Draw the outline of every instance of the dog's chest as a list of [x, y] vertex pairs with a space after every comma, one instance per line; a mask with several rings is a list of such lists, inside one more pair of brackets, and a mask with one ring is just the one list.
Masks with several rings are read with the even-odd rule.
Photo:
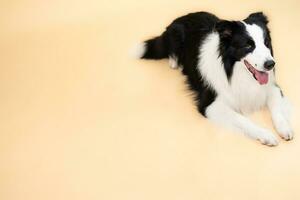
[[249, 113], [259, 109], [265, 106], [267, 101], [268, 91], [269, 84], [264, 85], [260, 85], [245, 69], [243, 66], [236, 66], [236, 70], [234, 70], [234, 72], [229, 88], [229, 92], [231, 96], [231, 98], [232, 106], [237, 110], [243, 113]]

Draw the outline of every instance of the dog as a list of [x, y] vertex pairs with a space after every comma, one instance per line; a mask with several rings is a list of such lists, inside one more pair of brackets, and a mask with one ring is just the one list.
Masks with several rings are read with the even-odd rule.
[[252, 13], [245, 19], [241, 21], [231, 21], [220, 19], [216, 16], [207, 12], [195, 12], [178, 18], [173, 21], [160, 36], [147, 40], [139, 45], [137, 49], [137, 57], [143, 59], [160, 59], [169, 58], [169, 63], [171, 68], [181, 68], [182, 72], [186, 77], [189, 88], [194, 92], [194, 96], [198, 111], [205, 117], [218, 124], [237, 130], [254, 139], [259, 141], [263, 144], [270, 146], [274, 146], [278, 145], [278, 141], [271, 131], [256, 125], [244, 115], [265, 107], [269, 108], [274, 126], [280, 136], [287, 141], [293, 139], [293, 132], [290, 123], [290, 107], [286, 98], [283, 94], [275, 79], [275, 63], [274, 59], [270, 33], [268, 26], [268, 18], [261, 12]]

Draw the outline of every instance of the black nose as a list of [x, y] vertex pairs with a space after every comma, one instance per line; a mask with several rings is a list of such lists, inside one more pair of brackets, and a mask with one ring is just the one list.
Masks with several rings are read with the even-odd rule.
[[276, 63], [272, 60], [269, 60], [264, 63], [264, 67], [266, 70], [270, 70], [274, 68], [275, 64]]

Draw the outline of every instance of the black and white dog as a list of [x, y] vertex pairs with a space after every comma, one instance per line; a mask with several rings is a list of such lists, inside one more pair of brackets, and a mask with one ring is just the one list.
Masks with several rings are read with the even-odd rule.
[[137, 53], [139, 58], [148, 59], [159, 59], [168, 58], [171, 68], [182, 67], [182, 72], [187, 78], [187, 82], [191, 90], [195, 92], [195, 98], [199, 112], [206, 117], [211, 120], [218, 123], [238, 130], [266, 145], [273, 146], [278, 144], [278, 140], [270, 131], [256, 125], [243, 115], [261, 108], [267, 106], [271, 113], [272, 117], [273, 123], [280, 136], [286, 140], [292, 139], [293, 133], [289, 121], [289, 106], [279, 87], [276, 83], [275, 78], [273, 51], [271, 41], [270, 32], [267, 26], [268, 20], [266, 16], [260, 12], [251, 14], [244, 21], [232, 21], [222, 20], [212, 14], [205, 12], [197, 12], [178, 18], [171, 23], [161, 35], [152, 39], [146, 41], [140, 45]]

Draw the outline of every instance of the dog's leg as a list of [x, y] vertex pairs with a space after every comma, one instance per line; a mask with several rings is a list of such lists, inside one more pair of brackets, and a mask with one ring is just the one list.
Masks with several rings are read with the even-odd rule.
[[272, 132], [266, 129], [260, 127], [256, 125], [250, 120], [244, 116], [238, 113], [231, 108], [227, 105], [221, 100], [220, 99], [216, 99], [216, 101], [211, 104], [206, 110], [206, 114], [207, 118], [219, 124], [226, 126], [230, 128], [233, 128], [244, 133], [251, 138], [258, 140], [263, 144], [265, 144], [269, 146], [275, 146], [279, 143], [278, 142], [277, 138], [272, 134]]
[[289, 122], [290, 118], [290, 106], [287, 100], [283, 95], [280, 88], [276, 85], [275, 85], [269, 90], [268, 100], [267, 104], [272, 116], [272, 120], [275, 128], [280, 136], [286, 140], [291, 140], [293, 137], [293, 132]]

